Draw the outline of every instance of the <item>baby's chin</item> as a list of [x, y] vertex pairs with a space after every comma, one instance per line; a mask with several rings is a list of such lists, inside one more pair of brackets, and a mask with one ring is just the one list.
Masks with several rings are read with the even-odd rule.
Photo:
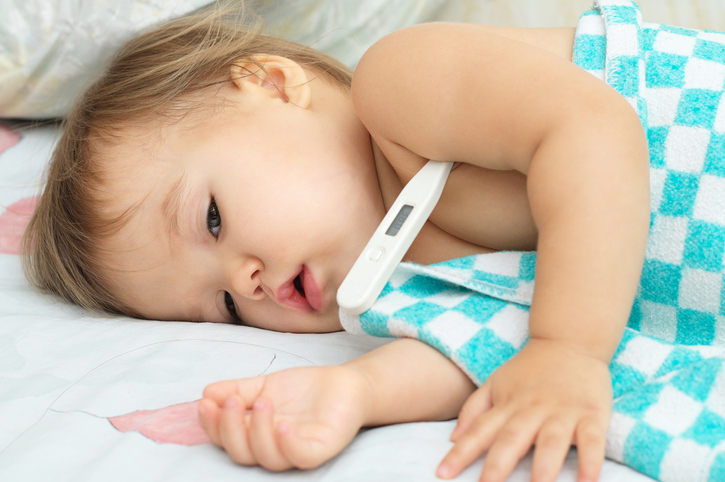
[[298, 313], [289, 317], [271, 316], [261, 319], [254, 317], [245, 318], [243, 312], [241, 324], [267, 330], [279, 332], [304, 334], [305, 333], [314, 333], [318, 334], [344, 331], [338, 315], [339, 309], [335, 303], [334, 309], [332, 306], [325, 310], [325, 313], [307, 313], [300, 317]]

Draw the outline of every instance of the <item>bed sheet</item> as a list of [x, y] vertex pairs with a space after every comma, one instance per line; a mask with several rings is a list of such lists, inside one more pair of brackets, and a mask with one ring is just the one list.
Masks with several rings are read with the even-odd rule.
[[[321, 335], [287, 334], [222, 324], [145, 321], [113, 316], [97, 316], [48, 296], [36, 294], [23, 279], [18, 252], [19, 240], [40, 188], [41, 174], [60, 129], [55, 125], [29, 127], [17, 124], [0, 124], [0, 481], [163, 481], [222, 480], [279, 481], [290, 479], [308, 481], [434, 481], [436, 465], [451, 446], [448, 438], [455, 422], [413, 423], [363, 430], [342, 454], [315, 470], [273, 474], [258, 468], [239, 467], [206, 439], [194, 417], [195, 404], [206, 384], [217, 380], [259, 375], [294, 366], [338, 364], [387, 342], [383, 339], [339, 333]], [[652, 480], [617, 463], [606, 461], [601, 481], [643, 482]], [[576, 481], [576, 455], [573, 449], [558, 481]], [[523, 460], [509, 480], [517, 482], [529, 481], [531, 454]], [[463, 481], [476, 481], [482, 464], [481, 459], [456, 479]]]

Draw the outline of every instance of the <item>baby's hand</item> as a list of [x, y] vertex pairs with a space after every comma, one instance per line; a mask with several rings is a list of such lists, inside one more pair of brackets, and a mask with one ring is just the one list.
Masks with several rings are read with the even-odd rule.
[[480, 480], [484, 482], [504, 482], [520, 459], [535, 445], [531, 479], [544, 482], [555, 481], [571, 445], [577, 445], [580, 482], [597, 481], [605, 453], [605, 441], [612, 404], [612, 386], [607, 364], [602, 360], [582, 354], [556, 341], [531, 339], [519, 353], [493, 373], [489, 379], [468, 398], [460, 413], [458, 423], [451, 436], [454, 446], [441, 463], [437, 474], [444, 478], [453, 478], [483, 453], [487, 452]]
[[363, 424], [368, 396], [368, 387], [364, 378], [354, 369], [343, 366], [295, 368], [260, 377], [219, 382], [206, 387], [199, 408], [201, 425], [213, 442], [224, 449], [235, 462], [244, 465], [259, 465], [271, 471], [281, 471], [293, 468], [308, 469], [316, 467], [338, 454], [354, 437]]

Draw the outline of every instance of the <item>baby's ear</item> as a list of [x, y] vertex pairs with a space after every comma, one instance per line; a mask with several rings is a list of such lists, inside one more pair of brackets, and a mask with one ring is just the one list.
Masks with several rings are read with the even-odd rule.
[[272, 95], [292, 104], [306, 109], [309, 105], [311, 100], [311, 93], [306, 72], [298, 63], [284, 57], [272, 55], [258, 55], [249, 60], [242, 60], [233, 64], [230, 70], [230, 77], [233, 83], [240, 89], [248, 88], [254, 86], [269, 90], [268, 94]]

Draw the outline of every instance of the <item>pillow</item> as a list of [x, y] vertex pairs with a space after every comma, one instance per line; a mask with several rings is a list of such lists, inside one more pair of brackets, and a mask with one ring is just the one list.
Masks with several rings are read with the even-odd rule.
[[211, 2], [209, 0], [4, 0], [0, 6], [0, 117], [46, 118], [61, 117], [67, 112], [74, 99], [91, 78], [98, 74], [114, 51], [137, 32], [151, 24], [181, 15]]
[[[151, 25], [185, 14], [214, 2], [210, 0], [3, 0], [0, 4], [0, 118], [58, 118], [66, 114], [76, 96], [101, 72], [106, 62], [117, 48], [140, 31]], [[312, 46], [334, 56], [353, 67], [364, 51], [375, 41], [391, 31], [429, 19], [446, 0], [306, 0], [254, 0], [247, 4], [264, 17], [269, 33]]]

